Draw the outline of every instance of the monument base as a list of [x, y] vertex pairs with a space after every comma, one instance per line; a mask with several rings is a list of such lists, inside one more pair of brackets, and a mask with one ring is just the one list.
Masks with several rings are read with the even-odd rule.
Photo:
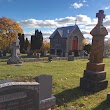
[[22, 62], [22, 60], [20, 58], [16, 57], [10, 57], [8, 61], [7, 60], [7, 64], [21, 64]]
[[56, 104], [56, 99], [53, 95], [51, 98], [45, 99], [40, 101], [40, 110], [46, 110], [50, 108], [53, 108]]
[[101, 81], [106, 79], [106, 72], [105, 71], [95, 72], [87, 70], [84, 70], [84, 78], [85, 78], [95, 81]]
[[93, 92], [97, 92], [101, 90], [106, 89], [108, 85], [108, 81], [107, 80], [97, 81], [91, 80], [84, 77], [80, 79], [80, 88], [84, 90]]
[[104, 71], [105, 63], [94, 63], [88, 62], [87, 65], [86, 70], [88, 70], [96, 72]]

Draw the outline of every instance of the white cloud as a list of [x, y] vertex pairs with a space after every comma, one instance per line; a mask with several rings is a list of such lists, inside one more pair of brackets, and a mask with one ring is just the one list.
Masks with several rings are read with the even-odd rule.
[[23, 20], [19, 22], [22, 27], [29, 28], [43, 28], [41, 27], [46, 28], [54, 28], [64, 26], [68, 26], [66, 25], [74, 23], [76, 18], [74, 17], [64, 17], [66, 18], [61, 18], [53, 20], [41, 20], [31, 19]]
[[88, 2], [85, 0], [81, 1], [84, 2]]
[[72, 6], [70, 7], [72, 7], [76, 9], [83, 7], [83, 3], [74, 3], [70, 5]]
[[[92, 19], [86, 15], [77, 15], [76, 17], [72, 17], [72, 16], [62, 18], [58, 18], [51, 20], [44, 20], [30, 19], [24, 20], [20, 22], [19, 22], [22, 27], [25, 28], [23, 27], [28, 28], [33, 28], [33, 31], [29, 33], [26, 33], [25, 31], [26, 36], [28, 36], [30, 38], [31, 35], [35, 33], [34, 32], [35, 28], [40, 28], [40, 29], [42, 32], [44, 36], [45, 37], [49, 37], [52, 33], [54, 30], [55, 29], [58, 27], [66, 26], [70, 25], [74, 25], [75, 24], [75, 20], [77, 17], [77, 24], [83, 33], [84, 35], [84, 37], [90, 37], [89, 41], [91, 38], [90, 31], [94, 28], [97, 23], [98, 19], [97, 21], [97, 18], [94, 18]], [[104, 23], [103, 23], [106, 28], [107, 28], [109, 36], [108, 34], [107, 38], [108, 36], [110, 39], [110, 24], [109, 26], [110, 22], [110, 15], [107, 15], [104, 20]], [[42, 28], [46, 28], [47, 29], [51, 31], [43, 31]]]
[[92, 43], [92, 36], [90, 34], [86, 34], [84, 35], [86, 39], [86, 40], [88, 43]]
[[90, 30], [82, 29], [81, 28], [81, 32], [84, 34], [90, 34]]
[[89, 5], [85, 3], [88, 1], [84, 0], [83, 0], [81, 1], [78, 2], [80, 3], [76, 2], [72, 4], [71, 4], [70, 8], [73, 8], [78, 9], [85, 6], [88, 7]]
[[105, 7], [105, 11], [106, 10], [110, 9], [110, 6], [106, 6], [108, 7]]
[[76, 17], [79, 22], [80, 23], [84, 23], [82, 24], [86, 23], [89, 24], [87, 23], [91, 23], [91, 18], [86, 15], [77, 15]]
[[71, 17], [59, 18], [60, 19], [57, 18], [53, 20], [44, 20], [30, 19], [20, 21], [19, 24], [22, 26], [20, 27], [27, 28], [55, 28], [64, 26], [73, 25], [75, 24], [76, 17], [77, 19], [77, 24], [82, 24], [80, 23], [85, 24], [86, 23], [87, 24], [91, 23], [91, 18], [87, 17], [89, 16], [83, 15], [78, 15], [75, 17], [73, 17], [69, 16]]
[[63, 18], [55, 19], [55, 23], [56, 22], [60, 24], [66, 24], [64, 25], [69, 24], [70, 24], [74, 22], [76, 18], [74, 17], [67, 17]]
[[52, 31], [44, 31], [42, 32], [44, 36], [50, 37], [49, 36], [53, 33], [53, 29]]
[[33, 28], [46, 27], [55, 27], [60, 26], [58, 23], [53, 20], [39, 20], [33, 19], [29, 19], [27, 20], [23, 20], [20, 22], [19, 22], [22, 27]]

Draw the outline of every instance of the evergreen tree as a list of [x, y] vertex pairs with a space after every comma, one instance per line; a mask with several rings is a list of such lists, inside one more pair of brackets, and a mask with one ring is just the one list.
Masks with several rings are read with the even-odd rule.
[[35, 35], [32, 35], [31, 38], [31, 50], [35, 51], [36, 49], [39, 50], [41, 49], [43, 42], [43, 36], [41, 30], [40, 32], [37, 30], [35, 30]]
[[18, 36], [20, 37], [18, 37], [20, 41], [19, 43], [20, 45], [20, 53], [24, 53], [24, 42], [25, 42], [24, 38], [24, 34], [19, 33]]
[[26, 52], [29, 45], [29, 42], [27, 37], [24, 44], [24, 48]]

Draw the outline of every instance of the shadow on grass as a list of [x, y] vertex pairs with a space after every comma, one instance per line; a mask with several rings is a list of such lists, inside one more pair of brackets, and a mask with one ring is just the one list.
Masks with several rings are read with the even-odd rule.
[[91, 110], [110, 110], [110, 102], [107, 102], [106, 100], [101, 103], [96, 107]]
[[[77, 100], [78, 99], [81, 97], [86, 96], [93, 94], [95, 93], [93, 92], [85, 91], [80, 89], [80, 87], [76, 87], [76, 88], [65, 90], [60, 93], [56, 94], [55, 93], [56, 101], [57, 105], [60, 106], [65, 106], [66, 104], [66, 103]], [[110, 102], [109, 102], [105, 100], [106, 101], [101, 102], [98, 106], [92, 109], [93, 110], [110, 110]]]
[[76, 87], [76, 88], [65, 90], [60, 93], [56, 94], [55, 93], [56, 101], [57, 105], [60, 106], [64, 105], [69, 102], [74, 101], [79, 98], [83, 96], [87, 96], [93, 94], [93, 92], [89, 92], [81, 90], [80, 87]]

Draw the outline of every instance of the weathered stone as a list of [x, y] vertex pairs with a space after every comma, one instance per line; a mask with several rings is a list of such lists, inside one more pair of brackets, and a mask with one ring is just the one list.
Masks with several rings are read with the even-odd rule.
[[20, 57], [18, 56], [20, 56], [20, 52], [19, 47], [20, 49], [19, 43], [19, 39], [17, 38], [16, 42], [13, 42], [11, 46], [12, 52], [11, 53], [11, 57], [8, 59], [7, 64], [17, 64], [22, 63], [22, 61]]
[[46, 110], [46, 109], [54, 107], [56, 103], [56, 99], [53, 95], [52, 97], [52, 76], [50, 75], [43, 74], [45, 75], [41, 75], [34, 78], [39, 84], [40, 82], [40, 86], [39, 89], [40, 87], [39, 92], [40, 106], [40, 110]]
[[2, 81], [4, 82], [0, 83], [0, 110], [39, 110], [39, 84], [36, 82], [12, 82]]
[[74, 61], [74, 55], [68, 55], [68, 61]]
[[87, 78], [84, 77], [80, 79], [80, 87], [84, 90], [95, 92], [98, 92], [99, 91], [107, 88], [108, 82], [107, 80], [97, 81], [91, 80]]
[[105, 80], [106, 76], [106, 72], [104, 71], [99, 72], [95, 72], [87, 70], [84, 70], [84, 77], [91, 80], [98, 81]]
[[51, 62], [52, 62], [52, 58], [51, 54], [48, 58], [48, 61]]
[[84, 73], [83, 78], [80, 79], [80, 86], [82, 89], [91, 91], [96, 92], [104, 89], [107, 88], [108, 82], [106, 79], [105, 81], [106, 77], [106, 72], [104, 70], [105, 64], [101, 62], [103, 62], [104, 43], [104, 38], [108, 33], [106, 29], [103, 25], [103, 20], [105, 17], [104, 12], [103, 10], [99, 10], [99, 13], [96, 14], [96, 17], [98, 17], [98, 22], [97, 24], [90, 33], [93, 36], [92, 43], [91, 51], [89, 59], [90, 61], [87, 63], [86, 70], [84, 70]]
[[81, 49], [82, 51], [82, 42], [84, 38], [83, 34], [82, 33], [77, 25], [73, 25], [75, 26], [70, 26], [58, 28], [51, 34], [50, 39], [50, 54], [52, 55], [56, 55], [61, 57], [62, 56], [67, 56], [65, 57], [69, 56], [64, 54], [71, 52], [70, 51], [75, 53], [76, 57], [78, 53]]
[[52, 76], [50, 75], [42, 75], [35, 77], [35, 80], [39, 82], [17, 82], [5, 80], [0, 80], [0, 110], [47, 110], [54, 107], [56, 104], [56, 99], [53, 95], [52, 97]]
[[103, 63], [92, 63], [88, 62], [86, 68], [86, 70], [88, 70], [96, 72], [104, 71], [105, 64]]

